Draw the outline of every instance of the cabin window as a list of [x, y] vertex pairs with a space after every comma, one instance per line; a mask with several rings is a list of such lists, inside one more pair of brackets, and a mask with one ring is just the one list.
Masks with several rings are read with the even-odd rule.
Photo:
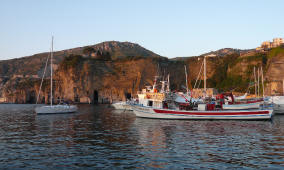
[[148, 104], [148, 106], [153, 106], [153, 101], [149, 101]]

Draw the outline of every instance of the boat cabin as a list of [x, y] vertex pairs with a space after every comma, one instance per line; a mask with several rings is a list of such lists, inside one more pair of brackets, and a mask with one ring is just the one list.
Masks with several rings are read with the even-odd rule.
[[165, 104], [165, 95], [164, 93], [160, 93], [155, 91], [154, 92], [150, 92], [142, 91], [142, 93], [138, 93], [138, 95], [139, 105], [147, 107], [162, 108], [164, 108]]

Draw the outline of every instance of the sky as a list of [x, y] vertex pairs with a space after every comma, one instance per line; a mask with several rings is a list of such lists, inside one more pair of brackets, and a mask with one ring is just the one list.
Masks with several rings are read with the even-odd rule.
[[160, 55], [171, 58], [185, 56], [194, 56], [223, 48], [232, 48], [247, 49], [259, 47], [261, 42], [278, 37], [284, 38], [284, 24], [283, 20], [284, 12], [284, 0], [278, 0], [169, 0], [52, 0], [0, 0], [0, 60], [22, 57], [49, 51], [52, 34], [54, 37], [54, 50], [60, 50], [90, 45], [106, 41], [126, 41], [136, 43]]

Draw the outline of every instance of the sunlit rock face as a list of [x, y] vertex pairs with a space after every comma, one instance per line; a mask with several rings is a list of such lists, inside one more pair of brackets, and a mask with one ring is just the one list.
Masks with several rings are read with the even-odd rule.
[[[202, 88], [204, 82], [203, 63], [205, 55], [194, 57], [184, 57], [169, 59], [158, 55], [136, 44], [125, 42], [117, 42], [113, 41], [98, 44], [93, 46], [83, 47], [60, 51], [54, 53], [54, 72], [53, 91], [54, 97], [53, 102], [57, 103], [61, 100], [78, 102], [83, 103], [108, 103], [133, 97], [146, 86], [153, 86], [154, 76], [160, 76], [160, 80], [165, 80], [168, 75], [170, 75], [171, 90], [185, 91], [185, 65], [188, 75], [188, 84], [189, 88], [193, 88], [196, 83], [196, 88]], [[255, 66], [257, 72], [258, 68], [262, 67], [264, 74], [265, 91], [266, 95], [283, 93], [283, 84], [284, 74], [282, 74], [284, 59], [284, 50], [282, 46], [268, 51], [262, 52], [228, 49], [222, 49], [212, 53], [217, 56], [206, 58], [206, 63], [207, 87], [217, 88], [221, 91], [231, 91], [246, 92], [250, 82], [254, 81], [253, 71]], [[48, 64], [45, 78], [40, 92], [41, 77], [44, 70], [48, 53], [43, 53], [21, 58], [3, 61], [0, 61], [0, 89], [1, 101], [16, 103], [35, 103], [37, 98], [39, 103], [50, 103], [50, 68]], [[254, 92], [253, 88], [250, 92]]]

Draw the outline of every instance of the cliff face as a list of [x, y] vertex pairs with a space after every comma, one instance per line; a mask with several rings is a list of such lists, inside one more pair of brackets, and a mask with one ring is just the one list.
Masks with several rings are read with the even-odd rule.
[[284, 76], [283, 72], [284, 68], [284, 48], [279, 47], [274, 49], [273, 49], [267, 54], [268, 58], [267, 64], [266, 67], [265, 79], [266, 81], [267, 82], [265, 92], [266, 90], [266, 94], [273, 94], [280, 95], [284, 95]]
[[[59, 68], [57, 74], [57, 78], [59, 81], [57, 91], [61, 91], [63, 98], [73, 100], [80, 102], [85, 102], [92, 101], [93, 103], [100, 102], [111, 102], [114, 100], [124, 100], [128, 97], [132, 96], [147, 85], [153, 85], [154, 76], [165, 70], [164, 76], [165, 74], [176, 75], [176, 71], [167, 68], [171, 67], [175, 68], [179, 64], [183, 70], [183, 66], [181, 62], [177, 63], [172, 63], [164, 58], [159, 59], [147, 58], [131, 59], [127, 60], [107, 61], [102, 61], [91, 59], [82, 59], [81, 63], [73, 67], [64, 68], [63, 63]], [[179, 81], [184, 82], [176, 77], [172, 81], [173, 86], [179, 83]]]
[[[71, 55], [76, 56], [80, 55], [86, 60], [93, 61], [88, 64], [88, 62], [85, 63], [83, 68], [89, 76], [80, 76], [81, 80], [87, 77], [91, 77], [86, 82], [96, 81], [96, 83], [100, 83], [101, 76], [104, 76], [108, 74], [114, 74], [113, 71], [108, 73], [111, 67], [109, 63], [118, 60], [127, 60], [135, 57], [152, 58], [160, 58], [160, 56], [140, 46], [140, 45], [128, 42], [123, 42], [111, 41], [109, 42], [104, 42], [96, 45], [81, 47], [65, 50], [54, 52], [53, 67], [56, 71], [60, 63]], [[25, 103], [26, 102], [34, 103], [38, 89], [45, 65], [49, 53], [42, 53], [17, 59], [0, 61], [0, 96], [4, 97], [7, 102]], [[48, 102], [49, 86], [45, 85], [41, 93], [45, 96], [42, 101]], [[70, 79], [69, 70], [65, 69], [67, 76], [61, 80], [66, 80]], [[94, 53], [86, 53], [86, 49], [90, 49], [91, 47], [97, 56], [93, 56]], [[74, 101], [74, 95], [67, 94], [67, 98], [72, 98]], [[57, 76], [63, 75], [64, 71], [60, 70]], [[65, 86], [67, 92], [71, 91], [71, 87]], [[74, 66], [78, 64], [77, 61], [71, 61]], [[50, 70], [48, 67], [46, 75], [50, 75]], [[56, 92], [55, 93], [62, 96], [62, 91]], [[27, 82], [33, 85], [26, 86]], [[76, 89], [74, 84], [73, 92]], [[80, 75], [85, 73], [80, 71]], [[55, 84], [61, 84], [56, 81]], [[110, 59], [106, 57], [110, 55]], [[46, 79], [46, 84], [49, 82]], [[75, 72], [71, 70], [72, 73]]]
[[[55, 58], [56, 68], [54, 79], [54, 101], [57, 102], [61, 99], [87, 103], [91, 102], [94, 103], [110, 102], [116, 100], [124, 100], [128, 97], [134, 96], [136, 93], [147, 85], [153, 85], [154, 76], [158, 75], [164, 78], [170, 73], [171, 88], [174, 90], [185, 90], [185, 75], [184, 64], [187, 68], [189, 87], [193, 87], [200, 71], [204, 56], [172, 59], [161, 57], [136, 44], [107, 42], [93, 46], [89, 46], [85, 48], [78, 48], [56, 52]], [[253, 68], [263, 66], [265, 80], [266, 94], [282, 93], [284, 75], [282, 74], [284, 59], [284, 49], [280, 47], [265, 53], [232, 53], [231, 49], [227, 55], [218, 56], [207, 58], [207, 87], [214, 87], [220, 90], [246, 92], [250, 82], [253, 82]], [[1, 86], [1, 95], [5, 98], [7, 102], [20, 103], [34, 103], [39, 92], [40, 78], [35, 76], [29, 76], [36, 74], [40, 75], [45, 65], [47, 54], [38, 54], [33, 56], [7, 61], [0, 61], [0, 71], [3, 76], [0, 80]], [[39, 102], [45, 103], [49, 102], [50, 80], [48, 77], [43, 84], [40, 97]], [[196, 87], [203, 87], [203, 70], [199, 78], [201, 80]], [[100, 57], [94, 57], [94, 53]], [[253, 87], [250, 92], [254, 92]]]

